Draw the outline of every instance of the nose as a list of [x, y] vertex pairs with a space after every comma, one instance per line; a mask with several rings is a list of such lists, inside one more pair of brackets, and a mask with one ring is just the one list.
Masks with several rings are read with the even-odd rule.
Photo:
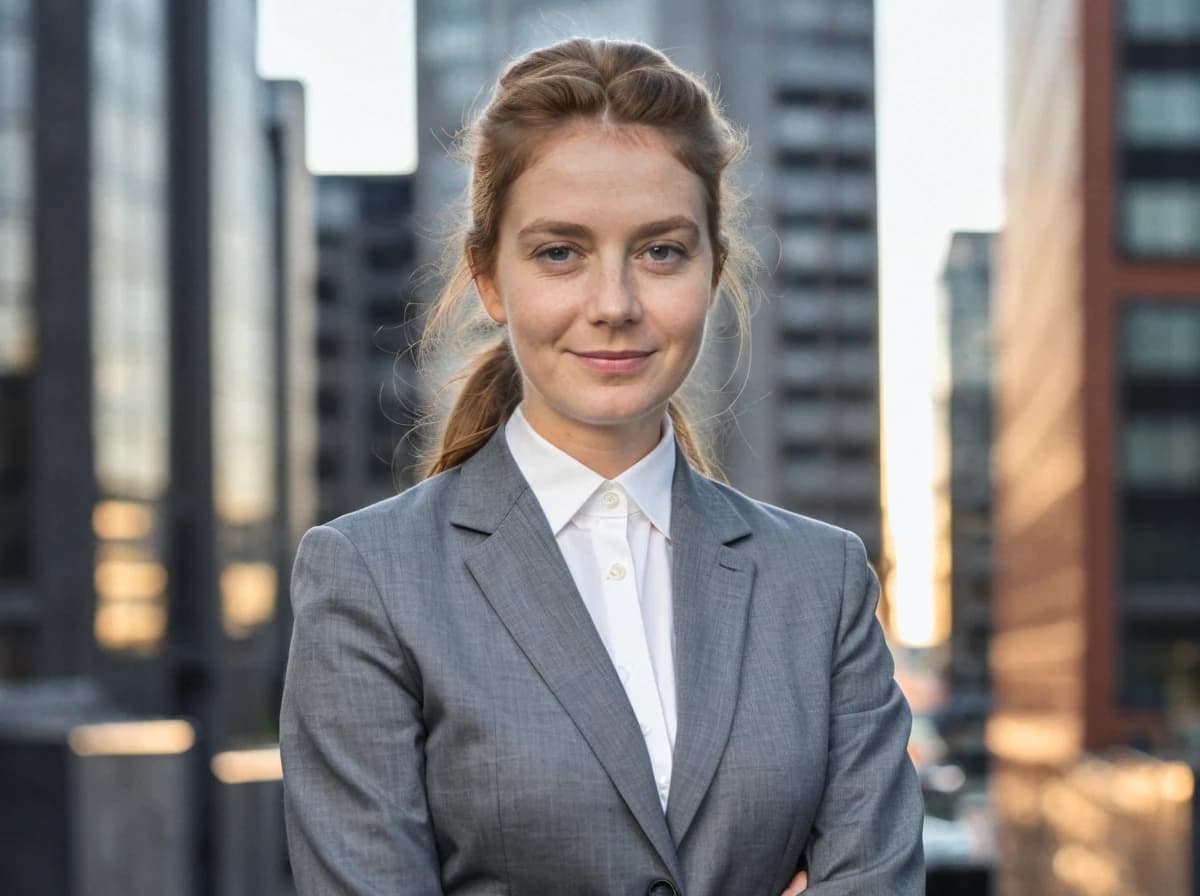
[[643, 314], [637, 293], [637, 287], [633, 273], [626, 265], [620, 262], [598, 265], [595, 282], [591, 284], [588, 307], [588, 318], [591, 323], [621, 326], [638, 322]]

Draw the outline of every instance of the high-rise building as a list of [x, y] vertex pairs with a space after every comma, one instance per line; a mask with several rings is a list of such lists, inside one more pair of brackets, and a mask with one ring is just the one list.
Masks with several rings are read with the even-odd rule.
[[32, 180], [34, 150], [33, 25], [28, 0], [0, 4], [0, 69], [6, 74], [0, 82], [0, 679], [31, 674], [35, 664], [32, 635], [37, 612], [34, 590], [35, 565], [29, 523], [33, 510], [33, 430], [32, 383], [35, 366], [35, 333], [33, 279], [34, 186]]
[[[157, 887], [156, 892], [211, 892], [212, 834], [229, 819], [212, 810], [210, 758], [222, 748], [274, 739], [282, 632], [277, 624], [280, 535], [278, 428], [285, 400], [278, 392], [279, 297], [305, 278], [298, 272], [276, 289], [280, 269], [302, 270], [303, 239], [303, 158], [280, 161], [290, 178], [283, 206], [281, 176], [274, 183], [262, 83], [255, 70], [255, 4], [250, 0], [215, 0], [173, 5], [163, 0], [8, 0], [0, 4], [0, 682], [0, 734], [7, 788], [24, 767], [12, 757], [37, 750], [43, 758], [23, 774], [46, 785], [36, 806], [0, 803], [0, 827], [22, 835], [0, 864], [0, 891], [23, 892], [28, 869], [54, 867], [53, 891], [78, 893], [80, 871], [101, 864], [126, 881], [140, 880], [140, 855], [189, 878]], [[146, 716], [186, 716], [166, 728], [174, 761], [141, 773], [124, 759], [77, 766], [86, 749], [67, 736], [81, 724]], [[110, 802], [120, 775], [134, 775], [139, 791], [112, 808], [113, 829], [95, 823], [97, 801]], [[147, 830], [163, 848], [163, 856], [137, 852]], [[297, 141], [294, 93], [281, 115]], [[315, 241], [308, 212], [309, 255]]]
[[278, 529], [276, 478], [276, 322], [269, 145], [263, 119], [263, 85], [255, 69], [256, 14], [253, 0], [213, 0], [171, 6], [171, 285], [173, 304], [171, 347], [173, 381], [171, 427], [173, 558], [176, 569], [168, 638], [177, 709], [201, 720], [205, 745], [213, 750], [234, 740], [273, 736], [271, 707], [278, 655], [273, 621], [280, 597], [276, 572]]
[[0, 425], [0, 504], [0, 672], [10, 678], [95, 675], [112, 685], [137, 680], [141, 698], [154, 703], [165, 697], [140, 671], [162, 651], [169, 601], [167, 492], [171, 469], [165, 422], [170, 408], [169, 286], [166, 246], [169, 221], [166, 8], [160, 0], [132, 2], [52, 0], [48, 3], [6, 3], [0, 11], [0, 128], [0, 383], [5, 406]]
[[1007, 225], [998, 265], [994, 503], [994, 628], [991, 661], [996, 708], [989, 725], [989, 744], [999, 762], [997, 794], [1005, 836], [999, 861], [1005, 893], [1038, 891], [1022, 873], [1035, 873], [1037, 787], [1045, 771], [1107, 746], [1196, 745], [1200, 696], [1200, 381], [1200, 67], [1194, 49], [1200, 39], [1200, 5], [1160, 0], [1053, 3], [1011, 0], [1008, 5]]
[[279, 600], [275, 622], [279, 655], [276, 672], [282, 677], [292, 622], [290, 604], [286, 599], [296, 547], [307, 528], [317, 523], [317, 318], [316, 295], [317, 263], [315, 181], [306, 164], [306, 110], [303, 84], [295, 81], [269, 81], [266, 86], [266, 123], [271, 160], [274, 249], [274, 301], [277, 340], [275, 382], [276, 405], [275, 482], [282, 537], [278, 540], [276, 562]]
[[[732, 482], [755, 496], [846, 526], [861, 534], [874, 558], [881, 549], [878, 376], [873, 3], [869, 0], [766, 0], [745, 4], [681, 2], [501, 3], [496, 0], [421, 1], [417, 5], [419, 159], [416, 208], [418, 225], [424, 232], [439, 233], [465, 186], [466, 173], [446, 156], [446, 149], [474, 109], [487, 101], [486, 91], [505, 60], [529, 48], [575, 34], [640, 39], [667, 49], [676, 62], [716, 83], [730, 118], [750, 131], [751, 151], [741, 178], [752, 209], [752, 236], [765, 262], [764, 288], [769, 297], [754, 321], [749, 380], [735, 373], [725, 392], [701, 395], [706, 413], [721, 411], [737, 395], [718, 446]], [[704, 364], [714, 391], [725, 381], [738, 350], [728, 338], [713, 345]], [[430, 246], [422, 243], [418, 253], [428, 261]]]
[[936, 591], [938, 608], [950, 611], [949, 657], [945, 675], [950, 695], [951, 731], [971, 742], [956, 745], [978, 756], [982, 751], [982, 726], [987, 714], [989, 679], [987, 659], [990, 634], [991, 540], [990, 471], [992, 405], [991, 323], [990, 319], [992, 260], [995, 239], [992, 233], [958, 232], [951, 239], [942, 276], [938, 326], [940, 370], [934, 398], [940, 447], [935, 486], [937, 495]]
[[414, 426], [420, 413], [413, 340], [417, 320], [409, 301], [414, 265], [412, 177], [384, 175], [332, 175], [317, 178], [318, 261], [318, 315], [317, 324], [319, 448], [317, 456], [318, 520], [325, 521], [393, 494], [418, 479]]

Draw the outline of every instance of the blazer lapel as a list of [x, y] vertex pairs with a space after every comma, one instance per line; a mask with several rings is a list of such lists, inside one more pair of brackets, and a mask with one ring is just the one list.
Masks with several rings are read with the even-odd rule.
[[667, 818], [674, 844], [681, 845], [709, 788], [729, 736], [738, 694], [749, 602], [754, 576], [754, 561], [728, 545], [751, 534], [749, 526], [713, 483], [694, 472], [680, 454], [677, 458], [671, 521], [672, 532], [677, 724]]
[[605, 648], [584, 605], [539, 504], [510, 456], [501, 428], [480, 451], [463, 465], [452, 524], [488, 535], [465, 552], [466, 566], [499, 618], [583, 736], [676, 881], [682, 879], [678, 858], [656, 792], [653, 774], [637, 720]]

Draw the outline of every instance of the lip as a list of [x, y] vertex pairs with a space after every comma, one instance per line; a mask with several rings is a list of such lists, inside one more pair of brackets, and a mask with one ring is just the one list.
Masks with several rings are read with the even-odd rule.
[[632, 373], [644, 366], [652, 355], [653, 351], [623, 350], [599, 350], [595, 351], [571, 352], [583, 365], [596, 372], [614, 374]]

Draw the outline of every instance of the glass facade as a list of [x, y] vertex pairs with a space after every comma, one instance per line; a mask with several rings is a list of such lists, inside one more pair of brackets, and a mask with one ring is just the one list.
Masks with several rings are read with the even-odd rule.
[[1124, 704], [1164, 710], [1180, 687], [1174, 664], [1187, 645], [1200, 642], [1200, 477], [1200, 302], [1140, 301], [1128, 305], [1122, 317], [1120, 468], [1119, 484], [1121, 533], [1120, 580], [1124, 618], [1123, 635], [1122, 696]]
[[1121, 78], [1118, 87], [1121, 184], [1119, 206], [1121, 248], [1129, 255], [1148, 257], [1200, 257], [1200, 167], [1195, 163], [1200, 151], [1200, 55], [1196, 51], [1200, 38], [1200, 5], [1191, 0], [1122, 0]]
[[0, 0], [0, 603], [8, 587], [27, 585], [32, 572], [28, 535], [31, 437], [30, 374], [35, 352], [31, 294], [33, 196], [32, 191], [32, 35], [28, 0]]
[[166, 243], [168, 230], [166, 11], [163, 0], [93, 0], [91, 11], [91, 221], [93, 400], [93, 440], [98, 499], [93, 518], [97, 549], [95, 580], [97, 595], [95, 630], [99, 642], [108, 649], [153, 652], [161, 646], [166, 631], [166, 590], [162, 506], [168, 478], [169, 298]]
[[275, 339], [271, 260], [271, 211], [268, 148], [260, 117], [263, 87], [255, 70], [255, 5], [241, 0], [213, 0], [210, 5], [209, 68], [212, 74], [210, 115], [212, 290], [212, 365], [214, 481], [222, 626], [229, 638], [246, 638], [273, 618], [277, 598], [274, 558], [275, 474]]

